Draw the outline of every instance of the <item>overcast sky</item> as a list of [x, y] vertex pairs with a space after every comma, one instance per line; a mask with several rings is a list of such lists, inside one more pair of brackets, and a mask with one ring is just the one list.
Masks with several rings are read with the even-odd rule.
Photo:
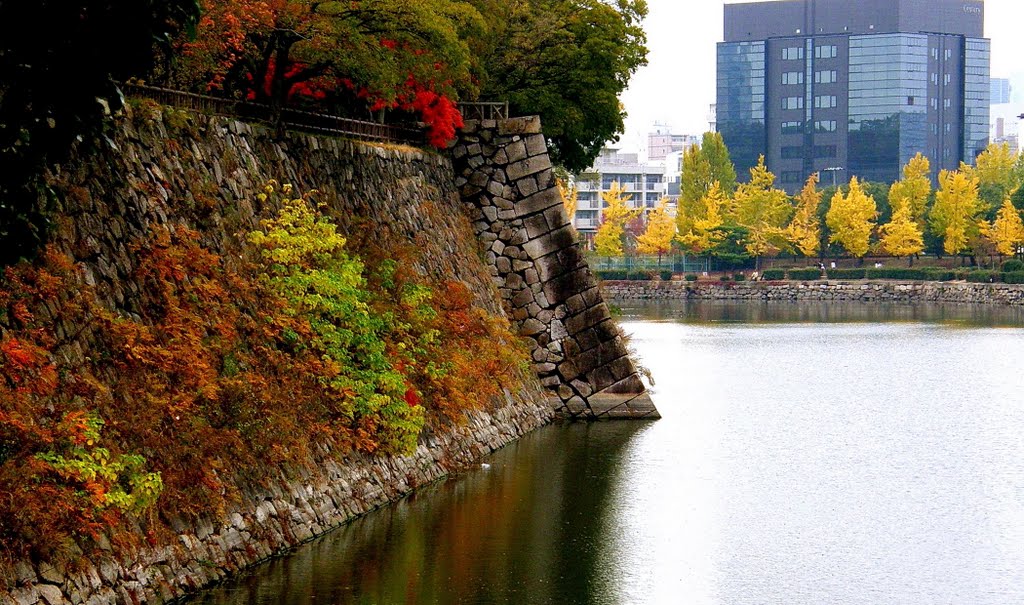
[[[716, 43], [723, 40], [723, 4], [735, 4], [738, 0], [648, 0], [649, 15], [645, 23], [648, 38], [649, 64], [636, 73], [622, 100], [629, 115], [626, 125], [627, 130], [618, 146], [627, 151], [644, 151], [647, 133], [655, 121], [671, 124], [677, 132], [699, 134], [707, 130], [709, 105], [715, 102]], [[985, 0], [985, 33], [992, 41], [992, 77], [1015, 77], [1015, 101], [1024, 101], [1024, 0]]]

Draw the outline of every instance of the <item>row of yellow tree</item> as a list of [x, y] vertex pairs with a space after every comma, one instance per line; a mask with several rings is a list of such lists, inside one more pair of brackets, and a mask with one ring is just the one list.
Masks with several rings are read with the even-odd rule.
[[[811, 257], [819, 254], [823, 245], [834, 244], [856, 259], [870, 253], [909, 258], [925, 250], [926, 236], [933, 237], [947, 255], [1013, 255], [1024, 242], [1024, 221], [1011, 199], [1024, 178], [1024, 158], [1013, 155], [1005, 144], [991, 146], [977, 158], [975, 167], [962, 164], [957, 171], [941, 170], [937, 189], [933, 192], [929, 159], [918, 153], [903, 169], [903, 178], [887, 188], [891, 219], [878, 225], [879, 212], [875, 198], [855, 176], [846, 187], [836, 189], [825, 208], [817, 174], [811, 175], [798, 195], [791, 199], [786, 192], [775, 187], [775, 176], [765, 166], [763, 156], [750, 173], [750, 181], [736, 185], [726, 170], [725, 185], [701, 162], [700, 151], [690, 150], [684, 159], [683, 191], [674, 220], [670, 215], [666, 199], [646, 215], [646, 226], [636, 239], [638, 253], [663, 255], [676, 246], [697, 254], [741, 253], [752, 257], [773, 256], [783, 252]], [[606, 208], [595, 238], [596, 251], [603, 256], [622, 256], [627, 226], [643, 216], [644, 208], [632, 208], [629, 197], [617, 183], [601, 195]], [[575, 191], [563, 192], [571, 217], [575, 210]], [[686, 165], [699, 177], [687, 179]]]

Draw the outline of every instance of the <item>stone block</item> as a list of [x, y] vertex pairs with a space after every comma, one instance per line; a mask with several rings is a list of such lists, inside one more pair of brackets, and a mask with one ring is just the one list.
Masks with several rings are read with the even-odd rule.
[[545, 137], [541, 134], [536, 134], [525, 137], [524, 140], [528, 154], [531, 156], [535, 156], [548, 153]]
[[587, 374], [587, 380], [597, 392], [603, 391], [616, 383], [615, 379], [610, 370], [606, 367], [600, 367]]
[[544, 213], [547, 219], [549, 226], [553, 229], [558, 229], [569, 225], [570, 223], [569, 218], [563, 206], [559, 205], [550, 208]]
[[549, 304], [549, 306], [558, 305], [574, 294], [579, 292], [584, 283], [582, 283], [587, 276], [585, 272], [581, 270], [575, 270], [544, 283], [543, 290]]
[[538, 214], [530, 217], [524, 220], [524, 224], [528, 237], [531, 241], [524, 245], [524, 249], [534, 258], [538, 256], [531, 253], [531, 248], [538, 249], [542, 248], [542, 244], [533, 243], [547, 240], [549, 238], [541, 238], [546, 235], [551, 231], [543, 214]]
[[513, 296], [511, 301], [513, 306], [516, 308], [525, 308], [535, 301], [534, 293], [529, 289], [524, 289]]
[[516, 186], [519, 190], [520, 196], [525, 197], [531, 196], [538, 191], [537, 183], [534, 177], [527, 177], [516, 182]]
[[567, 272], [567, 269], [559, 261], [557, 254], [551, 254], [534, 260], [534, 264], [539, 274], [540, 278], [543, 282], [547, 282]]
[[539, 134], [542, 132], [540, 116], [528, 116], [497, 121], [497, 131], [500, 136]]
[[[557, 252], [574, 243], [573, 228], [566, 226], [559, 229], [552, 231], [545, 237], [531, 237], [531, 241], [527, 242], [523, 247], [531, 259], [537, 259]], [[538, 217], [544, 217], [544, 215], [534, 215], [523, 222], [534, 220], [536, 224], [540, 224]], [[544, 224], [547, 225], [547, 220], [544, 218]]]
[[517, 181], [527, 176], [533, 175], [552, 168], [549, 157], [545, 155], [523, 160], [509, 164], [506, 169], [506, 173], [509, 179], [513, 181]]
[[[517, 163], [528, 158], [525, 145], [522, 141], [509, 144], [504, 150], [507, 157], [507, 163], [510, 164]], [[517, 180], [517, 177], [511, 177], [511, 180]]]
[[[537, 192], [519, 201], [515, 205], [515, 209], [518, 217], [524, 217], [551, 209], [556, 208], [562, 208], [562, 201], [557, 189], [549, 189]], [[523, 179], [526, 181], [531, 179]]]

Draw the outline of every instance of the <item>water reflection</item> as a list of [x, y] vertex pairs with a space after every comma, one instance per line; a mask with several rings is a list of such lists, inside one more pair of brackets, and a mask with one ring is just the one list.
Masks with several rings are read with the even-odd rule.
[[372, 514], [198, 601], [213, 604], [330, 603], [605, 604], [786, 605], [910, 603], [914, 604], [1017, 605], [1024, 602], [1024, 387], [1020, 374], [1024, 335], [1015, 313], [997, 308], [815, 305], [706, 303], [697, 305], [628, 307], [623, 325], [658, 382], [653, 395], [665, 419], [657, 422], [554, 426], [535, 433], [489, 458], [490, 469], [477, 469]]
[[731, 301], [676, 301], [666, 302], [644, 301], [627, 301], [617, 303], [623, 318], [653, 321], [675, 321], [689, 323], [789, 323], [797, 322], [818, 323], [924, 322], [975, 327], [1024, 327], [1024, 307], [1020, 306], [876, 303], [839, 302]]

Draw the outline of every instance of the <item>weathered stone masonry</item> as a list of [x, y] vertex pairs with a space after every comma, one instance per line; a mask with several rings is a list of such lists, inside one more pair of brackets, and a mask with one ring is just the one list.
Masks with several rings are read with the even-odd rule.
[[604, 418], [657, 418], [658, 414], [638, 375], [622, 337], [602, 297], [596, 281], [576, 243], [575, 232], [561, 202], [539, 117], [492, 121], [468, 121], [452, 151], [458, 187], [473, 220], [477, 236], [486, 248], [486, 259], [495, 282], [521, 333], [533, 341], [533, 363], [543, 385], [557, 393], [561, 413], [573, 417]]

